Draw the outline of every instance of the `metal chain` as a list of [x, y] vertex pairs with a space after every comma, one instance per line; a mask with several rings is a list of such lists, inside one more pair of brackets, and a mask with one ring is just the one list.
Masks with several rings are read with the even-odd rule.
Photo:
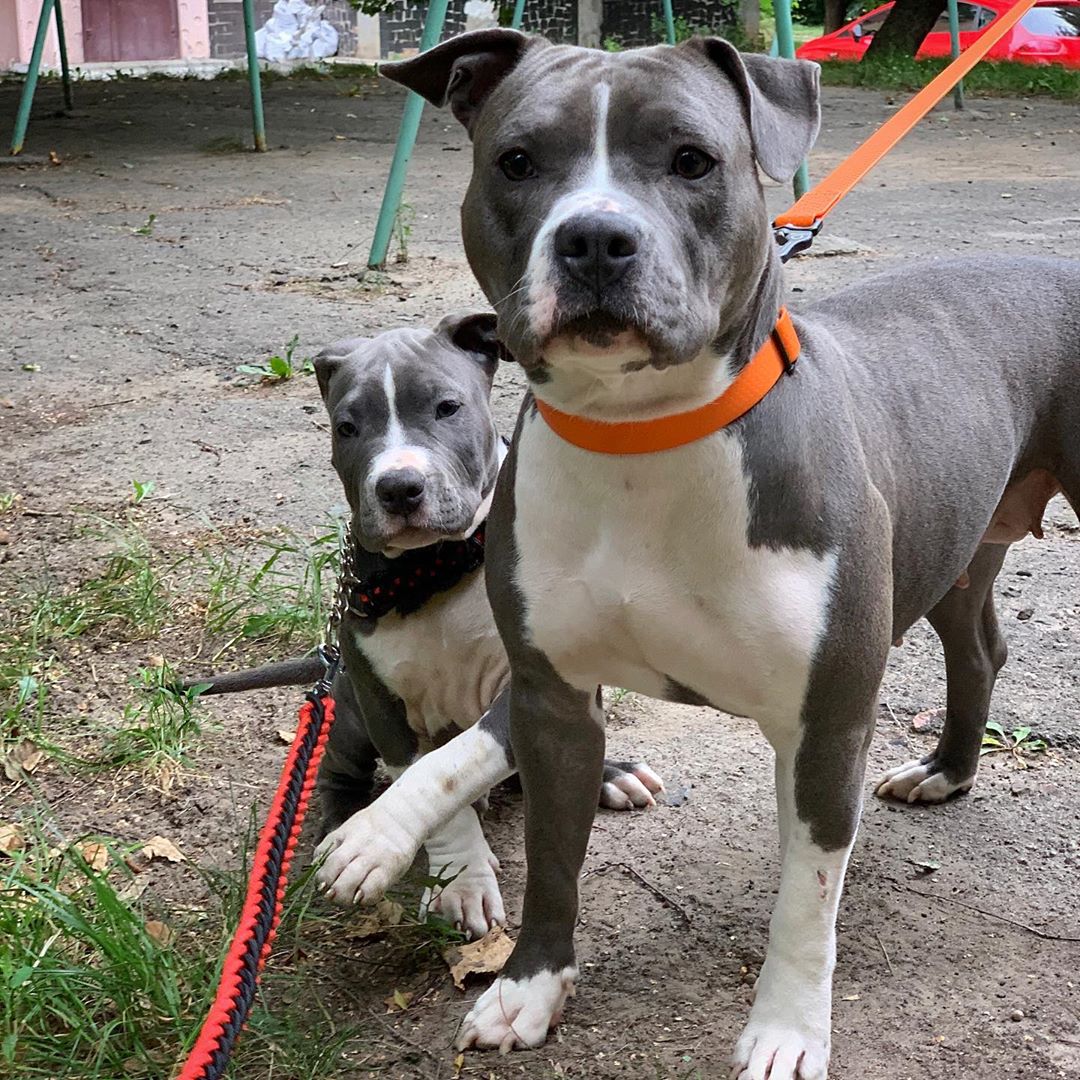
[[317, 650], [325, 668], [324, 674], [316, 686], [316, 693], [322, 695], [329, 692], [333, 679], [341, 664], [341, 656], [339, 642], [339, 627], [348, 608], [348, 594], [350, 586], [355, 582], [354, 565], [355, 550], [350, 521], [343, 531], [339, 545], [338, 580], [333, 600], [329, 608], [323, 634], [323, 639]]

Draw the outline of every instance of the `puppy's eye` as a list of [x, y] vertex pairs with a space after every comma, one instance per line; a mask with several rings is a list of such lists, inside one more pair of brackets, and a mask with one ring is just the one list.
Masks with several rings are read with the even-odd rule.
[[438, 403], [436, 407], [435, 414], [437, 419], [444, 419], [449, 417], [456, 413], [461, 407], [461, 403], [452, 399], [447, 399]]
[[536, 176], [536, 169], [527, 153], [522, 148], [514, 148], [503, 154], [499, 159], [499, 165], [505, 176], [512, 181], [522, 181]]
[[672, 172], [685, 179], [692, 180], [700, 179], [712, 171], [716, 161], [702, 150], [692, 146], [683, 146], [677, 150], [672, 163]]
[[336, 424], [335, 431], [338, 436], [345, 439], [350, 439], [357, 436], [358, 430], [354, 424], [348, 421], [344, 421]]

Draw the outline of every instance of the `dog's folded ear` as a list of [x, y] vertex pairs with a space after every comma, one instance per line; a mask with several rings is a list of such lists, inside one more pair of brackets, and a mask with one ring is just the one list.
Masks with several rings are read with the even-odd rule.
[[517, 64], [526, 49], [547, 44], [543, 39], [527, 35], [517, 30], [494, 28], [461, 34], [415, 57], [406, 60], [382, 64], [379, 73], [407, 87], [438, 107], [449, 104], [454, 115], [471, 134], [477, 116], [486, 98], [497, 85]]
[[321, 395], [324, 401], [327, 399], [329, 385], [333, 376], [347, 358], [370, 339], [362, 337], [353, 337], [339, 340], [325, 347], [312, 360]]
[[436, 328], [436, 333], [444, 335], [458, 348], [475, 356], [488, 373], [489, 378], [493, 378], [500, 359], [508, 359], [507, 355], [497, 336], [497, 315], [485, 312], [453, 313], [443, 318]]
[[790, 180], [816, 140], [820, 124], [819, 65], [809, 61], [780, 59], [757, 54], [741, 54], [726, 40], [719, 38], [692, 38], [678, 47], [702, 53], [727, 75], [743, 98], [756, 159], [765, 173], [779, 183]]

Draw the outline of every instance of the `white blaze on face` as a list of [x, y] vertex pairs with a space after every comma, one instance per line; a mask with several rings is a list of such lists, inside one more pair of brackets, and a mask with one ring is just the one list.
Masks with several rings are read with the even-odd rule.
[[600, 83], [593, 88], [594, 112], [593, 144], [587, 171], [580, 186], [564, 195], [555, 202], [534, 240], [526, 273], [529, 299], [528, 316], [534, 335], [542, 340], [548, 335], [555, 320], [557, 298], [552, 261], [552, 250], [555, 231], [568, 218], [583, 211], [595, 210], [613, 213], [628, 213], [626, 197], [614, 185], [611, 174], [608, 141], [608, 122], [611, 87], [606, 83]]
[[396, 396], [396, 388], [391, 364], [386, 364], [383, 376], [383, 387], [387, 401], [388, 415], [387, 427], [383, 437], [382, 448], [372, 461], [368, 475], [368, 486], [373, 490], [376, 483], [385, 473], [412, 467], [426, 476], [432, 471], [432, 461], [426, 448], [410, 444], [399, 418]]

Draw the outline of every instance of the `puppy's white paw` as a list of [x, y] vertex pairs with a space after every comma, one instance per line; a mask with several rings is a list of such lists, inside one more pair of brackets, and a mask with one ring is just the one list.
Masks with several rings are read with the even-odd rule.
[[381, 799], [355, 814], [325, 838], [315, 851], [316, 858], [327, 857], [316, 875], [319, 888], [330, 899], [340, 904], [374, 903], [408, 870], [416, 856], [422, 840], [383, 805]]
[[576, 969], [569, 967], [557, 972], [545, 971], [520, 980], [501, 977], [478, 999], [464, 1020], [457, 1042], [457, 1049], [497, 1049], [504, 1055], [516, 1048], [538, 1047], [544, 1043], [549, 1030], [560, 1022], [567, 997], [573, 995]]
[[617, 811], [656, 806], [655, 796], [664, 790], [663, 780], [645, 763], [618, 765], [609, 762], [605, 764], [604, 777], [600, 795], [600, 806]]
[[941, 803], [957, 792], [968, 792], [975, 782], [975, 775], [956, 783], [950, 782], [932, 759], [929, 761], [911, 761], [888, 770], [876, 784], [876, 796], [883, 798], [893, 798], [910, 803]]
[[[496, 925], [505, 925], [505, 912], [496, 875], [499, 865], [497, 859], [488, 852], [488, 858], [481, 860], [478, 865], [468, 865], [444, 887], [425, 890], [420, 906], [421, 916], [429, 912], [438, 915], [474, 940], [481, 938]], [[433, 867], [434, 872], [442, 868]]]

